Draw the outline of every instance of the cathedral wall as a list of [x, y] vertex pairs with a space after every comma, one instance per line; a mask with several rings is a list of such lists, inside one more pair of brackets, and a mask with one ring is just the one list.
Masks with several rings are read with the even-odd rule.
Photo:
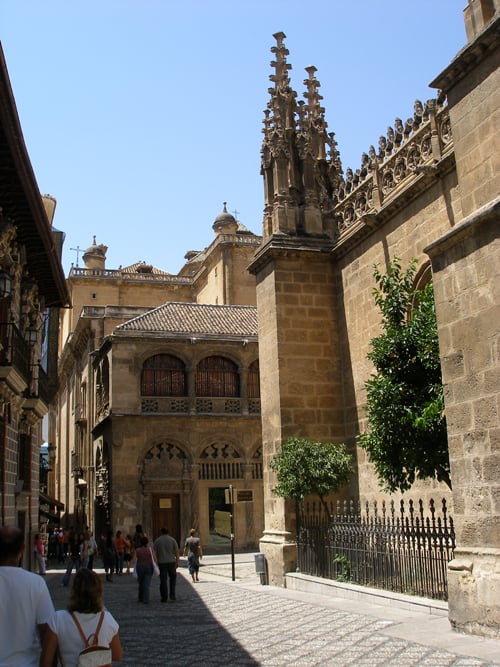
[[[460, 204], [455, 172], [451, 172], [433, 185], [405, 208], [376, 228], [370, 236], [337, 259], [336, 263], [339, 274], [338, 292], [340, 296], [339, 319], [342, 332], [342, 374], [344, 382], [345, 418], [345, 438], [351, 445], [358, 433], [366, 428], [364, 409], [366, 399], [364, 384], [373, 371], [373, 366], [367, 358], [371, 340], [380, 333], [381, 314], [374, 302], [373, 290], [376, 286], [372, 268], [376, 265], [383, 271], [388, 261], [398, 256], [405, 268], [414, 257], [419, 260], [418, 269], [430, 262], [424, 251], [425, 246], [453, 227]], [[387, 496], [380, 487], [372, 466], [365, 451], [357, 448], [360, 498], [369, 500]], [[431, 481], [414, 485], [412, 495], [422, 499], [450, 495], [446, 485]], [[336, 252], [342, 251], [341, 245]]]
[[500, 73], [498, 67], [498, 51], [493, 51], [467, 76], [462, 78], [448, 91], [448, 99], [453, 130], [456, 164], [461, 188], [463, 216], [467, 217], [482, 206], [496, 198], [500, 191], [500, 141], [498, 129], [500, 125]]

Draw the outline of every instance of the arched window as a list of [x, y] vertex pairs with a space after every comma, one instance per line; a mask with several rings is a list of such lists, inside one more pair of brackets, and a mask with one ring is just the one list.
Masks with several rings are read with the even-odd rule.
[[184, 363], [176, 357], [168, 354], [160, 354], [149, 358], [144, 362], [141, 377], [141, 396], [186, 396], [186, 375]]
[[195, 384], [195, 391], [197, 396], [202, 397], [240, 397], [240, 392], [238, 368], [235, 363], [226, 358], [217, 356], [210, 356], [202, 360], [197, 366]]
[[259, 366], [259, 362], [260, 361], [256, 360], [250, 364], [248, 372], [247, 390], [248, 398], [251, 399], [256, 399], [260, 398], [260, 381]]

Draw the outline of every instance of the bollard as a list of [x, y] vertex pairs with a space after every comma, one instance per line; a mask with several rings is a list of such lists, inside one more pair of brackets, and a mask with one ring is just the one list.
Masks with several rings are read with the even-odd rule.
[[262, 553], [258, 553], [254, 555], [256, 573], [260, 575], [260, 581], [261, 585], [267, 585], [267, 572], [265, 555]]

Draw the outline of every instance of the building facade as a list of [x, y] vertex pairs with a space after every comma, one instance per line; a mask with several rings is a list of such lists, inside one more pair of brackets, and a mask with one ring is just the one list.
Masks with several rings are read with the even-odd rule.
[[[460, 630], [493, 636], [500, 634], [500, 458], [498, 446], [499, 420], [499, 220], [499, 7], [493, 0], [471, 0], [465, 11], [468, 42], [449, 67], [432, 83], [439, 93], [427, 102], [416, 101], [412, 115], [404, 122], [399, 118], [364, 156], [360, 168], [343, 170], [334, 135], [328, 132], [314, 67], [307, 68], [305, 101], [298, 102], [290, 84], [284, 33], [276, 33], [270, 99], [264, 122], [262, 165], [265, 189], [263, 242], [250, 268], [257, 281], [261, 383], [265, 516], [265, 530], [259, 546], [266, 555], [272, 582], [283, 586], [285, 572], [296, 569], [294, 505], [272, 494], [276, 478], [268, 465], [285, 437], [296, 436], [347, 443], [355, 455], [358, 469], [350, 491], [362, 499], [378, 498], [380, 490], [365, 451], [356, 448], [356, 436], [366, 428], [364, 384], [373, 370], [367, 356], [370, 340], [380, 332], [380, 314], [373, 300], [373, 265], [383, 266], [397, 256], [405, 267], [415, 257], [419, 264], [418, 280], [430, 275], [434, 284], [451, 465], [453, 514], [457, 531], [456, 557], [449, 567], [450, 622]], [[440, 498], [446, 487], [436, 481], [427, 490]]]
[[[26, 545], [32, 544], [34, 535], [54, 512], [60, 505], [57, 500], [39, 492], [40, 448], [42, 444], [42, 420], [47, 413], [50, 401], [57, 389], [57, 334], [59, 309], [69, 306], [70, 302], [60, 260], [62, 235], [51, 227], [55, 206], [55, 199], [40, 194], [24, 142], [3, 52], [0, 47], [0, 155], [2, 170], [0, 182], [0, 505], [2, 525], [15, 525], [24, 530]], [[27, 548], [24, 557], [24, 566], [32, 567], [33, 549]], [[40, 500], [43, 512], [40, 517]]]
[[139, 522], [150, 535], [158, 535], [163, 523], [177, 539], [183, 539], [193, 525], [199, 530], [205, 546], [218, 537], [230, 538], [224, 490], [232, 486], [241, 501], [234, 506], [235, 544], [240, 548], [256, 546], [263, 529], [262, 461], [260, 427], [260, 389], [254, 278], [245, 270], [261, 241], [228, 213], [226, 207], [213, 223], [214, 241], [201, 252], [188, 251], [185, 264], [176, 276], [142, 263], [116, 271], [105, 268], [106, 247], [95, 243], [83, 254], [84, 268], [72, 267], [67, 281], [74, 306], [61, 317], [60, 390], [50, 416], [49, 441], [57, 443], [57, 455], [52, 467], [53, 492], [63, 498], [67, 508], [66, 525], [91, 526], [99, 536], [109, 527], [130, 533]]

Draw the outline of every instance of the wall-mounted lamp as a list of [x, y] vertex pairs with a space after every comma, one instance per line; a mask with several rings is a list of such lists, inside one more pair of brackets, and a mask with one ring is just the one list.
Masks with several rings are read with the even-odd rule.
[[6, 298], [11, 295], [12, 287], [12, 280], [10, 276], [4, 271], [0, 270], [0, 298]]
[[24, 337], [26, 342], [32, 345], [34, 345], [37, 341], [38, 336], [38, 332], [36, 328], [32, 327], [30, 327], [24, 331]]

